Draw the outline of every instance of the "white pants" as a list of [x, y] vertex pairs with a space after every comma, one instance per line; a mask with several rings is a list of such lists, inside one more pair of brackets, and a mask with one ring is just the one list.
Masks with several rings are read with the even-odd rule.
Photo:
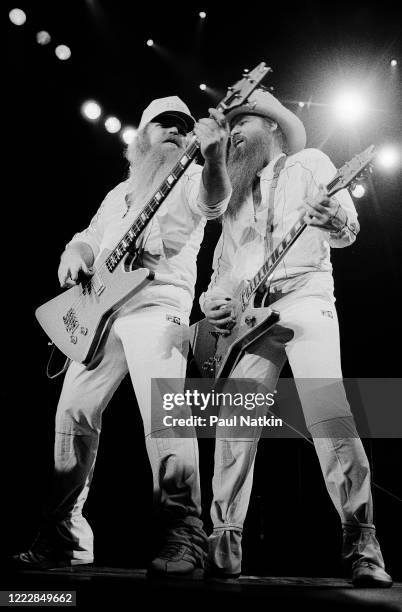
[[[357, 434], [342, 382], [336, 385], [336, 392], [326, 401], [325, 393], [306, 393], [306, 385], [298, 383], [298, 379], [331, 379], [342, 380], [338, 322], [332, 292], [332, 278], [330, 274], [316, 272], [277, 284], [276, 288], [282, 291], [271, 306], [280, 312], [280, 321], [261, 339], [253, 344], [232, 373], [234, 378], [260, 379], [273, 392], [284, 363], [288, 358], [297, 387], [307, 426], [314, 438], [314, 443], [328, 492], [345, 527], [359, 527], [374, 530], [369, 465], [361, 440]], [[210, 559], [213, 565], [226, 573], [236, 574], [241, 572], [241, 535], [251, 493], [254, 463], [259, 435], [249, 440], [221, 438], [217, 429], [211, 514], [214, 530], [210, 538]]]
[[[130, 301], [130, 305], [113, 324], [106, 344], [104, 357], [97, 367], [91, 370], [73, 361], [67, 371], [56, 415], [55, 466], [53, 490], [46, 507], [45, 516], [47, 522], [55, 527], [59, 544], [65, 554], [73, 559], [93, 561], [93, 536], [91, 528], [82, 514], [82, 508], [87, 497], [94, 469], [102, 421], [102, 413], [124, 376], [129, 372], [135, 391], [144, 426], [146, 446], [153, 474], [154, 488], [154, 501], [163, 521], [174, 529], [182, 522], [205, 538], [202, 532], [199, 475], [198, 445], [195, 438], [174, 437], [174, 431], [164, 438], [151, 437], [151, 378], [180, 378], [184, 383], [189, 334], [188, 315], [173, 307], [168, 290], [164, 301], [163, 288], [159, 287], [156, 293], [148, 290], [139, 297]], [[152, 409], [160, 410], [161, 403]], [[134, 473], [131, 465], [128, 474]]]

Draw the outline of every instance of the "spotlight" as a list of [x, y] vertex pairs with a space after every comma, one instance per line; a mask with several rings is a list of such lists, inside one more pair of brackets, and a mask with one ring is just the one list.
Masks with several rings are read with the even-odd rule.
[[200, 13], [199, 11], [199, 16], [201, 19], [205, 19], [206, 17], [206, 12], [202, 11]]
[[36, 35], [36, 40], [38, 44], [42, 45], [46, 45], [51, 41], [51, 37], [49, 33], [46, 31], [39, 31]]
[[367, 107], [364, 100], [357, 92], [351, 91], [347, 91], [340, 94], [336, 100], [334, 106], [334, 112], [338, 119], [346, 123], [351, 123], [359, 120], [363, 118], [367, 111]]
[[381, 169], [386, 170], [393, 170], [397, 167], [400, 162], [400, 152], [396, 146], [389, 145], [383, 147], [377, 154], [377, 164]]
[[207, 85], [203, 83], [199, 85], [200, 90], [205, 91], [207, 89]]
[[97, 102], [93, 101], [87, 101], [82, 105], [81, 109], [82, 113], [87, 119], [91, 120], [95, 120], [99, 118], [101, 114], [101, 108]]
[[298, 104], [299, 107], [302, 108], [306, 105], [305, 104], [303, 101], [299, 101]]
[[136, 135], [137, 131], [136, 129], [131, 127], [126, 127], [123, 131], [121, 135], [122, 139], [126, 144], [130, 144]]
[[12, 9], [9, 13], [9, 18], [11, 22], [15, 25], [19, 26], [24, 24], [26, 20], [26, 15], [24, 11], [18, 8], [14, 8], [16, 9]]
[[58, 58], [62, 61], [68, 60], [71, 56], [71, 51], [69, 47], [65, 45], [58, 45], [55, 50], [55, 53]]
[[364, 186], [362, 184], [358, 184], [352, 188], [351, 191], [353, 197], [358, 198], [358, 199], [363, 197], [366, 191]]
[[117, 117], [108, 117], [105, 121], [105, 126], [106, 130], [110, 133], [117, 133], [121, 128], [121, 123]]
[[152, 39], [148, 39], [146, 43], [148, 45], [146, 46], [152, 47], [154, 45], [154, 41]]
[[393, 59], [390, 61], [390, 65], [393, 67], [397, 66], [398, 63], [396, 59]]

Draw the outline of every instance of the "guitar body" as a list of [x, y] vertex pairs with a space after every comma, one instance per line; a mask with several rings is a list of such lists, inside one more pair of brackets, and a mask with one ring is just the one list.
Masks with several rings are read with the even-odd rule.
[[[112, 272], [104, 265], [99, 266], [96, 270], [91, 283], [76, 285], [38, 308], [35, 313], [37, 320], [51, 340], [67, 357], [90, 367], [95, 365], [101, 357], [101, 350], [111, 326], [119, 309], [134, 295], [152, 280], [154, 276], [153, 272], [145, 268], [135, 267], [135, 260], [136, 254], [128, 253], [120, 263]], [[101, 253], [100, 261], [105, 261], [110, 252], [106, 249]]]
[[240, 317], [230, 335], [225, 336], [215, 332], [213, 326], [206, 318], [191, 326], [190, 331], [190, 342], [192, 349], [194, 362], [200, 375], [206, 378], [228, 378], [246, 350], [252, 343], [263, 335], [275, 324], [279, 321], [279, 313], [269, 308], [260, 308], [248, 307]]

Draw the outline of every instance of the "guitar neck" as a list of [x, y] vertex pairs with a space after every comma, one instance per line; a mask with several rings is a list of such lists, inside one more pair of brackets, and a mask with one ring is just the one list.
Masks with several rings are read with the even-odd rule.
[[[240, 300], [243, 312], [245, 310], [252, 297], [258, 289], [275, 270], [281, 262], [291, 247], [307, 227], [305, 220], [304, 222], [305, 213], [302, 213], [296, 222], [281, 241], [277, 247], [272, 251], [264, 263], [254, 277], [250, 281], [240, 294]], [[329, 198], [345, 186], [338, 186], [340, 178], [337, 174], [331, 182], [326, 187]]]

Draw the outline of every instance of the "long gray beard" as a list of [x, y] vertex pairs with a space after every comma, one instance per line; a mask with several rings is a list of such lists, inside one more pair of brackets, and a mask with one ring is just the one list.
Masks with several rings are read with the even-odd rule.
[[136, 141], [127, 151], [127, 156], [130, 162], [129, 180], [130, 184], [130, 190], [127, 196], [129, 206], [142, 207], [147, 203], [182, 155], [184, 150], [182, 147], [178, 148], [168, 147], [162, 144], [158, 144], [151, 147], [146, 132], [137, 136]]
[[253, 183], [257, 173], [261, 171], [267, 164], [269, 160], [269, 152], [270, 140], [269, 135], [261, 134], [253, 138], [249, 138], [239, 147], [230, 146], [229, 151], [227, 164], [228, 172], [232, 187], [232, 195], [225, 213], [225, 216], [236, 219], [240, 210], [245, 203], [248, 195], [252, 188]]

